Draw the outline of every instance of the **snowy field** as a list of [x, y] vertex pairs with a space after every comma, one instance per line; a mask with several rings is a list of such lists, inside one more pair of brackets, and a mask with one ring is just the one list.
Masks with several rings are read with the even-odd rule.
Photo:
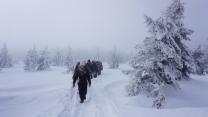
[[121, 70], [127, 68], [127, 65], [123, 65], [117, 70], [113, 70], [105, 67], [102, 75], [97, 78], [92, 80], [92, 86], [89, 88], [86, 102], [84, 104], [80, 104], [77, 92], [77, 86], [72, 90], [72, 74], [66, 74], [64, 68], [53, 67], [51, 71], [41, 72], [24, 72], [22, 65], [18, 65], [11, 69], [4, 69], [0, 74], [0, 117], [129, 117], [198, 117], [206, 117], [208, 114], [208, 76], [192, 76], [191, 81], [184, 81], [180, 82], [181, 90], [171, 91], [175, 93], [168, 94], [167, 99], [167, 103], [165, 107], [159, 110], [151, 107], [153, 101], [142, 96], [128, 97], [125, 91], [125, 87], [128, 83], [128, 76], [122, 74]]

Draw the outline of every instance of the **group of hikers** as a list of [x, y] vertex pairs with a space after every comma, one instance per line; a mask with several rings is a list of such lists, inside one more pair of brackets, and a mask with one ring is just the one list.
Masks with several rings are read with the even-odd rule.
[[74, 70], [74, 73], [72, 78], [73, 80], [73, 87], [75, 87], [76, 82], [78, 79], [78, 87], [80, 99], [80, 103], [83, 103], [86, 98], [87, 90], [87, 88], [88, 84], [90, 88], [91, 84], [91, 79], [93, 78], [97, 78], [98, 75], [101, 75], [101, 70], [102, 72], [103, 68], [102, 62], [98, 61], [92, 61], [88, 60], [87, 62], [84, 61], [78, 62]]

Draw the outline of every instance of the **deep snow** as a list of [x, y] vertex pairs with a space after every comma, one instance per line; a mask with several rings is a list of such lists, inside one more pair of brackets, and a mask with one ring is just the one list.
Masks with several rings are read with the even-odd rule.
[[128, 83], [129, 78], [120, 71], [122, 70], [126, 70], [129, 65], [121, 65], [119, 70], [108, 69], [106, 65], [102, 75], [97, 78], [92, 80], [92, 86], [89, 88], [86, 102], [84, 104], [80, 104], [77, 92], [77, 86], [73, 90], [72, 83], [71, 74], [66, 74], [64, 68], [53, 67], [51, 71], [39, 72], [24, 72], [22, 65], [17, 65], [15, 68], [3, 70], [0, 74], [0, 117], [125, 117], [129, 116], [134, 117], [183, 117], [187, 116], [190, 117], [205, 117], [208, 113], [208, 95], [207, 91], [208, 87], [208, 76], [194, 76], [193, 74], [191, 81], [184, 81], [180, 82], [181, 90], [172, 90], [171, 92], [167, 92], [167, 103], [165, 107], [158, 110], [151, 107], [152, 103], [152, 100], [143, 96], [128, 97], [125, 91], [125, 87]]

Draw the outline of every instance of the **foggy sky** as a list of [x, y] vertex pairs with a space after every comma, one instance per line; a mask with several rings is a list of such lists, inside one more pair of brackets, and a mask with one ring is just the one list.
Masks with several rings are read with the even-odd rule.
[[[147, 29], [144, 23], [144, 14], [154, 18], [158, 17], [161, 13], [170, 4], [171, 0], [0, 0], [0, 48], [5, 41], [11, 51], [20, 51], [29, 49], [34, 45], [41, 47], [47, 46], [50, 48], [57, 48], [70, 46], [73, 48], [91, 49], [95, 48], [106, 49], [111, 49], [115, 46], [121, 50], [132, 50], [135, 44], [141, 42], [147, 35]], [[186, 4], [185, 8], [185, 22], [187, 26], [195, 31], [192, 37], [192, 42], [188, 44], [193, 47], [200, 43], [204, 43], [206, 38], [208, 37], [208, 14], [206, 13], [208, 10], [208, 0], [184, 0]]]

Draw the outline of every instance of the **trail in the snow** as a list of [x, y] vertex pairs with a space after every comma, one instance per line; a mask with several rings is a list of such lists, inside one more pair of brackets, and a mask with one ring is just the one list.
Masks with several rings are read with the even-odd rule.
[[[65, 98], [62, 103], [63, 103], [64, 107], [62, 111], [56, 116], [59, 117], [121, 117], [121, 115], [118, 108], [114, 103], [109, 95], [106, 87], [109, 87], [107, 86], [112, 84], [110, 83], [115, 83], [115, 81], [113, 82], [113, 81], [109, 74], [111, 74], [110, 71], [111, 70], [107, 70], [103, 75], [96, 79], [93, 79], [92, 83], [92, 87], [88, 88], [87, 100], [82, 104], [79, 103], [79, 99], [80, 101], [77, 91], [77, 89], [70, 89], [68, 93], [66, 94]], [[108, 82], [104, 82], [105, 80], [107, 81], [108, 79]]]

